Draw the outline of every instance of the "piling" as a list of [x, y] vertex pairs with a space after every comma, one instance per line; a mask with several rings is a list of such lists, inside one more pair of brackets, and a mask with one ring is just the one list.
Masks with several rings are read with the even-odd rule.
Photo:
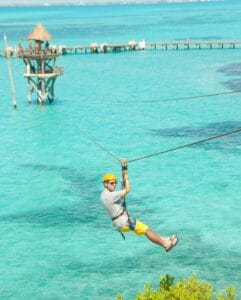
[[8, 44], [7, 41], [7, 37], [5, 33], [4, 36], [4, 37], [6, 57], [7, 64], [9, 76], [11, 87], [12, 97], [13, 105], [14, 109], [17, 109], [17, 104], [15, 88], [13, 77], [11, 65], [10, 59], [11, 53], [9, 50]]

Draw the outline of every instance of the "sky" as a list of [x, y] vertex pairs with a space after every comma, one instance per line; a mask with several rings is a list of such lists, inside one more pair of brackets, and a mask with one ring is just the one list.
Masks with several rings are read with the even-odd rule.
[[[0, 0], [0, 5], [22, 5], [26, 3], [26, 4], [33, 5], [37, 5], [42, 4], [40, 5], [48, 4], [52, 5], [61, 4], [67, 4], [65, 5], [74, 4], [81, 4], [90, 3], [88, 2], [99, 4], [97, 3], [110, 2], [115, 2], [117, 3], [121, 1], [122, 0]], [[142, 1], [140, 0], [139, 0], [137, 1]], [[128, 1], [129, 3], [129, 0]]]
[[[93, 4], [110, 3], [118, 3], [123, 2], [121, 3], [130, 2], [138, 3], [145, 2], [189, 2], [196, 1], [194, 0], [0, 0], [0, 4], [1, 6], [22, 5], [48, 5], [46, 4], [52, 5], [63, 4], [61, 5], [82, 4], [86, 4], [90, 3]], [[196, 0], [198, 2], [199, 1], [205, 1], [203, 0]]]

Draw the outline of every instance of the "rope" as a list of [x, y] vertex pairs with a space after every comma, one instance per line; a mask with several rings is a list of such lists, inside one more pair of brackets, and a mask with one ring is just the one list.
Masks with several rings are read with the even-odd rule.
[[209, 141], [220, 138], [222, 138], [222, 137], [234, 134], [241, 132], [241, 128], [235, 130], [226, 132], [218, 135], [212, 136], [208, 138], [197, 141], [187, 144], [173, 148], [159, 152], [144, 156], [129, 160], [128, 163], [131, 163], [136, 161], [145, 159], [159, 155], [160, 155], [175, 151], [188, 147], [203, 143]]
[[[140, 157], [129, 160], [128, 159], [128, 163], [134, 162], [136, 161], [145, 159], [159, 155], [164, 154], [182, 149], [188, 147], [203, 143], [212, 140], [220, 138], [229, 135], [237, 133], [241, 131], [241, 128], [239, 129], [227, 132], [217, 135], [204, 139], [194, 142], [180, 146], [166, 150], [159, 152]], [[81, 132], [85, 137], [110, 156], [120, 163], [121, 163], [121, 159], [120, 159], [113, 153], [106, 148], [95, 140], [91, 135], [82, 129], [74, 125], [75, 128]], [[159, 101], [174, 101], [185, 100], [194, 99], [224, 95], [239, 93], [241, 93], [241, 90], [236, 90], [238, 91], [224, 92], [216, 93], [212, 94], [200, 95], [187, 97], [177, 98], [165, 99]], [[74, 126], [73, 125], [69, 123], [65, 120], [66, 124], [67, 122], [70, 126]]]
[[241, 90], [236, 90], [238, 91], [224, 92], [223, 92], [211, 94], [200, 95], [194, 96], [185, 97], [177, 98], [164, 99], [155, 101], [153, 102], [168, 101], [173, 101], [186, 100], [202, 98], [218, 96], [223, 95], [233, 94], [237, 93], [241, 93]]
[[78, 128], [75, 126], [80, 132], [82, 132], [83, 135], [98, 147], [101, 149], [117, 161], [120, 162], [122, 161], [114, 154], [99, 143], [91, 136], [85, 131], [82, 129]]
[[121, 162], [121, 159], [120, 159], [114, 154], [102, 145], [95, 140], [90, 134], [85, 131], [86, 130], [81, 129], [75, 125], [72, 124], [66, 121], [66, 119], [64, 119], [65, 122], [72, 127], [74, 127], [79, 131], [89, 140], [98, 147], [105, 152], [110, 156], [116, 160], [116, 161]]

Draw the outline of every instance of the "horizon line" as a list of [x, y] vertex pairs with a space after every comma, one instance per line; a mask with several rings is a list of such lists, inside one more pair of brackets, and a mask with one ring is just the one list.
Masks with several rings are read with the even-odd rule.
[[166, 4], [191, 3], [212, 2], [223, 2], [226, 0], [139, 0], [125, 0], [115, 1], [113, 0], [107, 1], [104, 0], [100, 2], [90, 1], [87, 2], [77, 1], [70, 3], [48, 3], [47, 1], [44, 3], [35, 3], [37, 4], [30, 3], [8, 4], [1, 4], [0, 2], [0, 7], [48, 7], [75, 6], [87, 6], [114, 5], [128, 5], [132, 4], [136, 5], [145, 4], [145, 5], [150, 4]]

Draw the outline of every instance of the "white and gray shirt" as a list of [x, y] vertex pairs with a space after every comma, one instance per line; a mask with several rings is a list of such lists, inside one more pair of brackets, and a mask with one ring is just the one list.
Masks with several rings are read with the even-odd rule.
[[[118, 216], [122, 213], [124, 209], [123, 205], [123, 201], [120, 197], [121, 191], [115, 191], [111, 192], [105, 189], [101, 194], [100, 199], [107, 212], [111, 218], [112, 219]], [[127, 226], [128, 224], [128, 217], [126, 213], [125, 211], [125, 213], [113, 221], [113, 225], [119, 228], [120, 227]]]

